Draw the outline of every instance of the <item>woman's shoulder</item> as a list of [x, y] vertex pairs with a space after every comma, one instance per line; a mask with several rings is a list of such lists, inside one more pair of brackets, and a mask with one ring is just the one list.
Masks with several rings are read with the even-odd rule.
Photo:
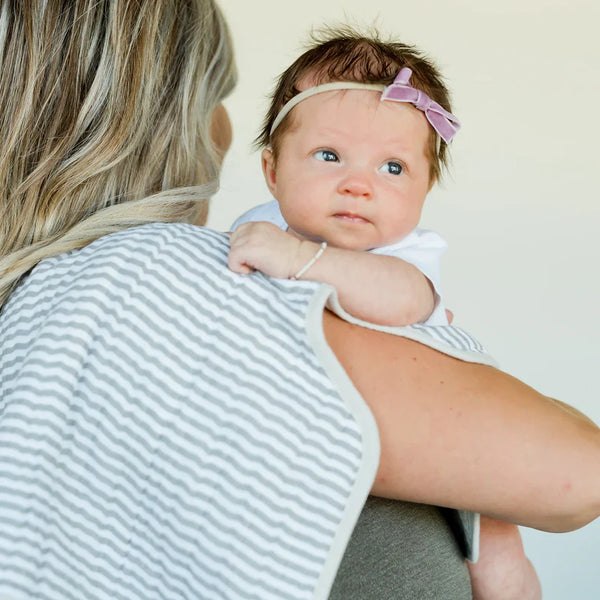
[[55, 303], [66, 302], [79, 306], [82, 299], [96, 307], [107, 304], [120, 306], [122, 310], [142, 309], [157, 321], [178, 310], [182, 297], [190, 310], [205, 310], [207, 305], [235, 307], [244, 304], [249, 314], [260, 314], [271, 323], [285, 321], [277, 312], [284, 306], [299, 317], [303, 317], [319, 284], [311, 282], [296, 283], [286, 280], [271, 279], [258, 272], [250, 275], [238, 275], [227, 267], [229, 244], [227, 234], [207, 228], [184, 224], [158, 223], [132, 228], [104, 236], [81, 249], [44, 260], [31, 273], [13, 295], [12, 303], [18, 303], [20, 298], [28, 304], [39, 302], [43, 298]]
[[5, 308], [5, 313], [47, 305], [48, 311], [59, 305], [69, 305], [75, 310], [106, 310], [108, 305], [128, 311], [138, 305], [155, 306], [158, 314], [169, 294], [175, 290], [194, 298], [206, 284], [207, 279], [223, 279], [228, 277], [227, 260], [228, 238], [224, 233], [186, 224], [168, 224], [158, 223], [131, 228], [101, 237], [81, 249], [58, 255], [41, 261], [14, 291]]
[[227, 268], [228, 235], [210, 229], [181, 223], [154, 223], [120, 231], [100, 238], [81, 249], [45, 260], [37, 266], [33, 273], [36, 278], [43, 278], [44, 274], [61, 279], [64, 274], [70, 281], [79, 280], [86, 280], [90, 282], [97, 279], [115, 282], [158, 280], [169, 279], [179, 272], [188, 272], [201, 263], [203, 270], [215, 271]]
[[182, 223], [154, 223], [131, 228], [107, 235], [95, 241], [79, 251], [81, 255], [88, 257], [101, 256], [112, 253], [125, 253], [133, 259], [150, 255], [157, 256], [178, 256], [183, 259], [189, 258], [189, 253], [201, 249], [211, 251], [211, 257], [226, 256], [228, 247], [228, 235], [208, 228]]

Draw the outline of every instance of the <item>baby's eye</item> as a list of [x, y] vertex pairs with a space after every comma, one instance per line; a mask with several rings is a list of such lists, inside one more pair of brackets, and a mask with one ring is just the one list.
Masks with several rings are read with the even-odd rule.
[[336, 153], [331, 150], [326, 149], [322, 150], [319, 150], [312, 155], [318, 160], [328, 162], [339, 162], [339, 159]]
[[398, 175], [402, 174], [403, 170], [403, 166], [398, 162], [394, 161], [387, 161], [380, 169], [381, 171], [385, 171], [393, 175]]

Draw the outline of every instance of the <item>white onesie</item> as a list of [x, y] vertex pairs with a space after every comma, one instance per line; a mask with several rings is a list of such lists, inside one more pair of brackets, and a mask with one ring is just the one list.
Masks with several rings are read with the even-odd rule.
[[[422, 324], [431, 325], [448, 325], [441, 288], [441, 257], [447, 248], [445, 240], [435, 232], [417, 227], [396, 243], [370, 250], [370, 253], [397, 257], [417, 267], [430, 281], [433, 285], [436, 297], [436, 304], [431, 316]], [[256, 206], [239, 217], [231, 227], [231, 231], [235, 230], [239, 225], [248, 222], [266, 221], [274, 224], [285, 231], [289, 228], [280, 211], [277, 201], [272, 201]]]

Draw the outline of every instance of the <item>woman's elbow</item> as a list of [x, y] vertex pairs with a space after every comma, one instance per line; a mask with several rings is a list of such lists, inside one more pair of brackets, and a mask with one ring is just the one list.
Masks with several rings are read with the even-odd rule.
[[591, 497], [580, 498], [573, 502], [569, 502], [550, 517], [548, 526], [541, 529], [551, 532], [559, 533], [573, 531], [582, 528], [600, 517], [600, 495], [595, 495]]
[[555, 532], [564, 532], [576, 530], [590, 523], [600, 517], [600, 429], [589, 419], [584, 415], [564, 404], [558, 403], [562, 409], [570, 413], [578, 422], [578, 428], [575, 443], [572, 439], [569, 445], [569, 461], [559, 465], [560, 459], [554, 463], [554, 480], [556, 484], [556, 488], [546, 495], [548, 504], [555, 509], [549, 526], [540, 528]]
[[569, 479], [561, 484], [561, 489], [556, 491], [553, 504], [548, 516], [548, 523], [546, 527], [538, 527], [547, 531], [556, 532], [566, 532], [578, 529], [590, 523], [600, 517], [600, 460], [587, 478], [584, 474], [579, 481]]
[[547, 532], [558, 533], [563, 533], [573, 531], [581, 528], [592, 522], [600, 516], [600, 500], [596, 498], [595, 501], [590, 501], [586, 502], [582, 501], [573, 506], [567, 507], [562, 511], [548, 516], [545, 524], [536, 528]]

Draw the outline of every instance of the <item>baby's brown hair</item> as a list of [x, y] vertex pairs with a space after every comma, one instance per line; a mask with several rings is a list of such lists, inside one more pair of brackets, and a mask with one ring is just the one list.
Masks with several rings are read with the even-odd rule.
[[[281, 74], [271, 97], [271, 103], [260, 132], [255, 141], [257, 148], [270, 147], [276, 161], [283, 135], [293, 122], [293, 111], [287, 115], [271, 136], [271, 128], [279, 111], [293, 97], [300, 93], [297, 84], [306, 77], [310, 77], [311, 86], [337, 81], [390, 85], [401, 68], [406, 67], [412, 69], [411, 86], [422, 91], [448, 111], [452, 113], [449, 92], [435, 64], [414, 46], [392, 41], [383, 41], [375, 30], [364, 34], [347, 25], [333, 28], [325, 28], [311, 34], [311, 41], [304, 53]], [[440, 178], [442, 167], [448, 167], [447, 145], [442, 141], [438, 144], [439, 136], [431, 127], [427, 152], [430, 165], [430, 181], [434, 182]]]

